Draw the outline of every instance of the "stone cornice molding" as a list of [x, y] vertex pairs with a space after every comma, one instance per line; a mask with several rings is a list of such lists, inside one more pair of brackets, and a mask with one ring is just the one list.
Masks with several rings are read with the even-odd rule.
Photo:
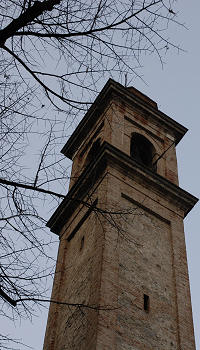
[[141, 180], [148, 186], [148, 190], [164, 195], [166, 200], [176, 205], [180, 209], [184, 211], [184, 218], [193, 207], [197, 203], [198, 199], [189, 193], [148, 168], [140, 164], [129, 156], [115, 147], [104, 141], [97, 155], [95, 160], [88, 165], [77, 180], [48, 222], [47, 225], [54, 233], [59, 234], [62, 228], [77, 208], [82, 202], [84, 198], [90, 191], [94, 185], [104, 172], [108, 164], [111, 165], [121, 171], [125, 172], [127, 176], [133, 178], [136, 182]]

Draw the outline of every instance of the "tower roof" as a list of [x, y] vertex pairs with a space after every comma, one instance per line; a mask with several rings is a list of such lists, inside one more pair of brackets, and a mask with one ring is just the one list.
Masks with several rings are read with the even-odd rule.
[[64, 146], [61, 151], [66, 157], [72, 159], [74, 153], [78, 148], [88, 133], [88, 132], [100, 117], [103, 111], [111, 100], [115, 98], [122, 98], [124, 102], [141, 109], [150, 115], [156, 122], [158, 124], [174, 134], [175, 142], [176, 146], [178, 143], [186, 133], [188, 129], [183, 126], [162, 112], [158, 110], [157, 103], [133, 87], [125, 87], [122, 85], [111, 79], [109, 79], [79, 124], [67, 142]]

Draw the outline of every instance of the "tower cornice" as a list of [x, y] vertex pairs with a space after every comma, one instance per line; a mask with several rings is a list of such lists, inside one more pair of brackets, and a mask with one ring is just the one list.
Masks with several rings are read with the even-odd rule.
[[142, 181], [148, 185], [148, 190], [161, 194], [171, 203], [174, 203], [177, 207], [183, 211], [185, 217], [197, 202], [197, 198], [147, 167], [145, 167], [117, 148], [106, 142], [104, 142], [101, 147], [94, 161], [89, 164], [82, 173], [66, 196], [47, 223], [47, 226], [57, 235], [76, 209], [82, 202], [84, 198], [90, 191], [94, 184], [102, 175], [107, 165], [111, 165], [120, 171], [126, 173], [126, 176], [133, 178], [135, 182]]
[[109, 79], [82, 120], [81, 121], [61, 151], [68, 158], [72, 159], [74, 154], [81, 144], [90, 130], [101, 116], [103, 112], [110, 102], [113, 100], [121, 98], [124, 102], [132, 106], [140, 109], [154, 120], [154, 121], [174, 135], [175, 142], [176, 146], [182, 138], [188, 130], [188, 129], [183, 126], [162, 112], [157, 109], [157, 104], [148, 97], [143, 94], [134, 88], [127, 88], [111, 79]]

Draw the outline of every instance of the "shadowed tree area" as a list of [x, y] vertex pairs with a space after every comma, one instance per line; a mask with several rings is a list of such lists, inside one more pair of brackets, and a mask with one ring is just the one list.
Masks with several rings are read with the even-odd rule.
[[[0, 208], [1, 266], [0, 293], [2, 306], [0, 315], [14, 321], [22, 317], [27, 319], [37, 312], [37, 308], [49, 301], [48, 280], [52, 278], [55, 267], [55, 261], [51, 253], [51, 246], [54, 242], [45, 225], [52, 212], [66, 195], [70, 166], [59, 152], [74, 128], [83, 116], [107, 79], [111, 77], [127, 85], [137, 78], [142, 79], [140, 59], [144, 55], [154, 54], [162, 64], [163, 57], [168, 50], [180, 50], [169, 36], [167, 27], [180, 25], [177, 21], [176, 0], [140, 1], [128, 0], [124, 1], [112, 0], [95, 1], [53, 0], [40, 1], [28, 0], [1, 0], [0, 7], [1, 28], [0, 33], [1, 63], [0, 122], [1, 167], [0, 184], [1, 203]], [[0, 335], [0, 348], [18, 348], [17, 342], [6, 335]], [[110, 215], [95, 208], [99, 215]], [[90, 202], [82, 204], [90, 207]], [[113, 213], [113, 223], [117, 214]]]

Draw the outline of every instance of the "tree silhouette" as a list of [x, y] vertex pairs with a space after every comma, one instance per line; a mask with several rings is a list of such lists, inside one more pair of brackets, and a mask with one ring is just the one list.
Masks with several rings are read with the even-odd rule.
[[[87, 110], [107, 78], [112, 76], [119, 81], [127, 83], [140, 76], [141, 68], [140, 59], [143, 54], [156, 54], [162, 65], [162, 57], [168, 49], [180, 49], [168, 39], [168, 24], [178, 25], [175, 12], [175, 1], [165, 0], [128, 0], [124, 2], [117, 0], [82, 1], [66, 0], [48, 0], [44, 1], [26, 0], [2, 0], [0, 5], [1, 19], [0, 41], [1, 55], [1, 91], [0, 95], [1, 117], [1, 169], [0, 182], [1, 204], [0, 208], [1, 262], [0, 297], [3, 302], [1, 315], [15, 320], [19, 317], [30, 318], [42, 301], [48, 301], [48, 279], [54, 275], [55, 261], [51, 254], [50, 249], [53, 240], [45, 226], [47, 219], [66, 193], [66, 184], [70, 176], [68, 172], [70, 165], [58, 152], [74, 127]], [[1, 348], [9, 347], [10, 338], [2, 335], [0, 339]]]

